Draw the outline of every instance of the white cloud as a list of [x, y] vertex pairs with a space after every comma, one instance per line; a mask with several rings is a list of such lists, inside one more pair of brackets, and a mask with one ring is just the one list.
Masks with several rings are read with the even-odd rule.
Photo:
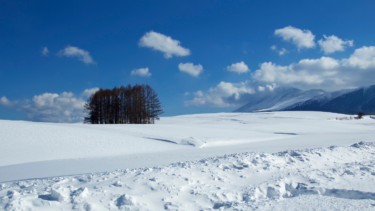
[[87, 51], [73, 46], [69, 46], [64, 49], [60, 50], [58, 53], [58, 55], [62, 56], [71, 57], [76, 57], [80, 60], [84, 62], [86, 64], [96, 64], [96, 63], [90, 55], [91, 54]]
[[193, 93], [194, 95], [198, 97], [202, 97], [203, 96], [203, 92], [200, 90], [196, 91], [198, 92]]
[[87, 97], [88, 98], [93, 94], [95, 93], [100, 89], [97, 87], [89, 89], [84, 90], [84, 92], [80, 95]]
[[343, 65], [347, 67], [353, 68], [366, 69], [375, 68], [375, 48], [374, 46], [370, 46], [368, 47], [364, 46], [364, 47], [357, 49], [354, 52], [348, 59], [343, 59]]
[[278, 51], [279, 55], [283, 55], [288, 52], [287, 51], [285, 48], [284, 48], [281, 49], [283, 50]]
[[274, 44], [272, 47], [271, 45], [271, 49], [275, 51], [280, 55], [284, 55], [284, 54], [289, 52], [284, 48], [280, 49], [282, 50], [277, 50], [277, 48]]
[[44, 56], [48, 56], [49, 55], [49, 51], [47, 47], [44, 47], [42, 51], [42, 55]]
[[270, 90], [268, 91], [273, 91], [277, 86], [274, 82], [272, 85], [268, 85], [267, 83], [266, 87]]
[[135, 69], [131, 71], [131, 75], [137, 75], [145, 77], [147, 77], [151, 76], [151, 72], [150, 74], [149, 69], [148, 67], [144, 68]]
[[314, 48], [315, 44], [314, 40], [316, 36], [312, 34], [310, 30], [303, 30], [290, 26], [288, 26], [281, 29], [278, 29], [274, 31], [275, 35], [282, 37], [284, 41], [289, 41], [293, 43], [297, 46], [298, 49], [307, 48]]
[[16, 104], [17, 102], [18, 101], [13, 101], [13, 102], [7, 99], [6, 96], [4, 96], [0, 98], [0, 105], [1, 105], [5, 106], [10, 107]]
[[219, 107], [223, 107], [236, 106], [241, 99], [244, 94], [250, 94], [254, 93], [254, 89], [248, 87], [248, 81], [241, 83], [230, 83], [221, 81], [216, 87], [209, 89], [205, 94], [201, 91], [196, 92], [195, 94], [197, 97], [190, 101], [185, 101], [185, 106], [202, 106]]
[[229, 71], [236, 72], [239, 74], [245, 73], [250, 71], [250, 70], [246, 64], [242, 61], [237, 63], [230, 65], [232, 66], [227, 66], [227, 70]]
[[190, 92], [186, 92], [185, 91], [184, 96], [188, 96], [191, 95]]
[[353, 40], [348, 40], [344, 41], [336, 36], [334, 35], [328, 37], [325, 35], [323, 35], [325, 40], [322, 39], [318, 41], [319, 46], [321, 47], [321, 51], [324, 51], [325, 54], [329, 54], [333, 53], [337, 51], [344, 51], [346, 46], [353, 46]]
[[81, 98], [76, 98], [73, 93], [69, 92], [64, 92], [59, 95], [55, 93], [46, 93], [39, 95], [35, 95], [32, 100], [23, 105], [18, 108], [19, 111], [27, 112], [27, 119], [32, 121], [59, 122], [75, 122], [82, 121], [84, 116], [83, 111], [83, 107], [86, 101]]
[[173, 55], [178, 56], [186, 56], [190, 55], [190, 50], [181, 46], [180, 41], [172, 39], [170, 36], [163, 35], [163, 34], [152, 31], [148, 32], [141, 38], [139, 42], [139, 46], [143, 47], [147, 47], [163, 52], [165, 58], [172, 58]]
[[190, 62], [183, 64], [184, 63], [180, 63], [178, 66], [179, 70], [183, 72], [185, 72], [195, 77], [197, 77], [203, 72], [203, 68], [201, 64], [195, 65], [193, 63], [189, 63]]
[[52, 93], [44, 93], [39, 95], [35, 95], [32, 100], [16, 101], [9, 101], [4, 95], [0, 100], [0, 105], [9, 106], [18, 105], [16, 109], [19, 111], [26, 112], [27, 114], [26, 119], [33, 121], [52, 122], [78, 122], [82, 121], [85, 115], [83, 112], [87, 97], [96, 92], [99, 88], [91, 88], [83, 91], [80, 95], [82, 97], [77, 97], [71, 92], [64, 92], [60, 94]]
[[261, 64], [259, 69], [252, 74], [252, 78], [260, 82], [269, 83], [276, 83], [282, 85], [291, 86], [302, 89], [321, 88], [330, 91], [346, 88], [350, 88], [374, 84], [373, 78], [375, 77], [375, 47], [373, 46], [367, 47], [365, 46], [355, 50], [353, 54], [348, 58], [339, 60], [329, 57], [322, 57], [318, 59], [303, 59], [298, 62], [285, 66], [278, 65], [271, 62], [265, 62]]
[[260, 69], [256, 70], [252, 77], [257, 80], [265, 82], [274, 82], [284, 84], [292, 84], [296, 83], [312, 85], [318, 85], [324, 82], [327, 78], [322, 73], [329, 71], [334, 71], [334, 66], [339, 64], [336, 60], [327, 57], [323, 57], [320, 59], [313, 60], [305, 59], [296, 64], [292, 64], [288, 66], [282, 66], [274, 64], [270, 62], [266, 62], [261, 64]]
[[277, 86], [274, 82], [272, 85], [266, 84], [266, 86], [258, 86], [258, 91], [261, 92], [265, 91], [267, 89], [272, 92]]

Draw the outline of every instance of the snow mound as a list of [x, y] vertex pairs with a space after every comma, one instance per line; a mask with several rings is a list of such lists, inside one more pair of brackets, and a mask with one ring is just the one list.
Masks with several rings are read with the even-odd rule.
[[191, 137], [187, 137], [189, 138], [184, 138], [180, 140], [179, 144], [186, 145], [190, 145], [200, 148], [204, 146], [205, 144], [206, 143], [197, 138]]
[[121, 195], [118, 199], [117, 197], [116, 203], [116, 206], [120, 208], [122, 206], [131, 206], [135, 205], [135, 200], [131, 197], [126, 194]]

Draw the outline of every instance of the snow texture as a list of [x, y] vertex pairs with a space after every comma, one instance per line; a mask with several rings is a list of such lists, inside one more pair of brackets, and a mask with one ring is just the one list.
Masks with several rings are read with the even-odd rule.
[[0, 205], [2, 210], [173, 210], [282, 210], [286, 209], [291, 210], [312, 209], [311, 205], [327, 210], [370, 210], [374, 208], [375, 194], [375, 145], [371, 142], [360, 142], [348, 147], [334, 147], [288, 151], [271, 154], [265, 153], [240, 153], [208, 158], [196, 161], [180, 162], [164, 166], [159, 166], [151, 168], [126, 169], [109, 172], [88, 174], [75, 176], [28, 180], [0, 184]]
[[373, 141], [375, 120], [369, 117], [360, 120], [342, 121], [336, 119], [350, 117], [346, 115], [318, 112], [273, 112], [269, 113], [229, 113], [190, 115], [163, 118], [157, 125], [95, 125], [42, 123], [7, 121], [0, 121], [1, 128], [0, 181], [0, 210], [187, 210], [373, 210], [375, 206], [375, 145]]

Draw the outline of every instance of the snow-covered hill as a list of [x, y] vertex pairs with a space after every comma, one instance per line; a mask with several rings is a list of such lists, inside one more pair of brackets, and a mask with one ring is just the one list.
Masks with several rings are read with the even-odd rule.
[[326, 93], [324, 90], [320, 90], [316, 89], [306, 91], [302, 91], [298, 89], [287, 87], [277, 87], [274, 91], [270, 93], [266, 96], [256, 101], [251, 102], [235, 110], [234, 112], [246, 112], [275, 111], [282, 110], [287, 107], [289, 107], [298, 103], [307, 101], [314, 97], [322, 95]]
[[335, 92], [329, 93], [316, 97], [304, 102], [295, 104], [288, 107], [283, 110], [308, 111], [321, 111], [334, 112], [348, 114], [356, 114], [361, 111], [370, 114], [375, 113], [375, 85], [367, 87], [362, 87], [357, 89], [347, 90], [343, 90]]
[[371, 114], [375, 113], [375, 85], [371, 86], [354, 89], [348, 89], [332, 92], [326, 92], [322, 90], [313, 90], [303, 91], [288, 87], [278, 87], [272, 92], [260, 99], [257, 99], [257, 96], [254, 96], [254, 100], [243, 106], [235, 110], [234, 112], [253, 112], [276, 111], [319, 111], [340, 113], [347, 114], [356, 114], [361, 111], [367, 114]]
[[228, 113], [189, 115], [163, 118], [156, 125], [94, 125], [42, 123], [0, 120], [0, 210], [216, 210], [352, 210], [370, 210], [374, 208], [375, 200], [375, 147], [373, 142], [375, 120], [367, 116], [362, 120], [341, 120], [335, 119], [349, 116], [334, 113], [314, 112], [264, 112], [260, 113]]

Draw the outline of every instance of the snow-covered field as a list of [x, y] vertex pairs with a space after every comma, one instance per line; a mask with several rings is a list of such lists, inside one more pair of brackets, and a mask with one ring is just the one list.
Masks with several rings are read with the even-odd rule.
[[233, 210], [375, 210], [375, 155], [374, 134], [375, 119], [368, 117], [362, 120], [335, 120], [347, 115], [318, 112], [271, 112], [269, 113], [226, 113], [191, 115], [162, 118], [156, 125], [94, 125], [41, 123], [0, 120], [0, 210], [202, 210], [226, 209]]

